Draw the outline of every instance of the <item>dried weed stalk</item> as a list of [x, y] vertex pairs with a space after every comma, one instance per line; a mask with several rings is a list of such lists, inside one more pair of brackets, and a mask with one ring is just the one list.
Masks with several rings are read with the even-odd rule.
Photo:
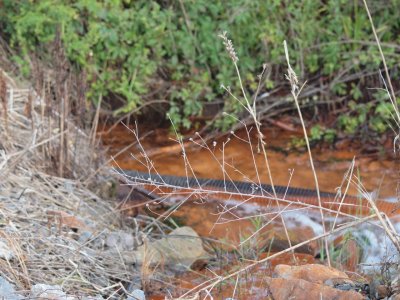
[[[265, 140], [261, 128], [261, 124], [257, 117], [256, 104], [257, 94], [251, 102], [243, 86], [238, 66], [238, 58], [231, 40], [223, 32], [220, 36], [236, 69], [242, 96], [238, 97], [232, 93], [229, 87], [222, 86], [249, 114], [256, 129], [259, 139], [259, 150], [263, 155], [267, 173], [273, 190], [273, 195], [266, 193], [262, 195], [267, 200], [274, 200], [278, 209], [266, 208], [259, 214], [255, 216], [243, 217], [237, 216], [235, 210], [243, 204], [252, 201], [253, 196], [241, 193], [239, 189], [235, 192], [227, 191], [226, 186], [221, 190], [211, 191], [202, 187], [197, 178], [189, 160], [182, 139], [178, 137], [177, 141], [180, 146], [185, 166], [187, 186], [172, 186], [165, 182], [155, 182], [150, 178], [152, 173], [158, 174], [153, 162], [147, 154], [140, 142], [137, 131], [133, 131], [140, 149], [140, 155], [133, 155], [133, 158], [141, 162], [148, 171], [150, 179], [142, 178], [130, 178], [132, 186], [151, 185], [155, 188], [152, 192], [161, 194], [160, 202], [172, 197], [180, 200], [166, 213], [159, 218], [167, 218], [184, 203], [190, 199], [212, 199], [215, 194], [224, 194], [226, 199], [235, 198], [244, 199], [239, 204], [231, 206], [221, 204], [222, 209], [219, 214], [218, 224], [224, 224], [248, 218], [264, 217], [268, 221], [261, 226], [264, 227], [280, 219], [285, 229], [286, 235], [290, 246], [285, 250], [258, 261], [249, 264], [225, 276], [215, 276], [182, 295], [179, 299], [183, 299], [191, 295], [198, 298], [201, 292], [207, 295], [211, 295], [212, 290], [219, 284], [229, 279], [239, 278], [239, 276], [259, 264], [263, 264], [284, 253], [293, 252], [298, 248], [317, 240], [323, 240], [329, 264], [330, 262], [328, 244], [328, 238], [342, 231], [372, 220], [378, 218], [380, 222], [377, 226], [384, 230], [400, 252], [398, 235], [389, 219], [379, 211], [373, 200], [360, 190], [362, 194], [373, 209], [374, 214], [365, 217], [349, 215], [337, 210], [332, 210], [322, 205], [319, 190], [318, 180], [304, 123], [302, 116], [298, 99], [303, 87], [299, 87], [297, 77], [290, 65], [288, 52], [285, 42], [285, 50], [288, 67], [287, 78], [291, 85], [291, 93], [301, 120], [318, 197], [318, 205], [313, 205], [287, 200], [283, 197], [277, 197], [268, 160]], [[291, 245], [283, 216], [285, 212], [302, 210], [303, 209], [314, 209], [320, 212], [323, 234], [295, 245]], [[195, 138], [191, 139], [192, 143], [203, 149], [207, 150], [213, 158], [220, 166], [225, 184], [233, 181], [229, 174], [228, 169], [240, 172], [235, 167], [229, 164], [224, 149], [229, 142], [230, 138], [223, 142], [221, 156], [216, 154], [216, 142], [211, 147], [197, 132]], [[350, 184], [355, 183], [358, 188], [363, 186], [358, 182], [354, 182], [353, 167], [354, 163], [346, 174], [342, 183], [344, 187], [344, 194], [338, 194], [336, 201], [342, 206]], [[250, 131], [247, 127], [247, 122], [242, 122], [242, 126], [246, 128], [247, 139], [238, 138], [233, 131], [231, 135], [248, 144], [252, 154], [254, 150], [251, 142]], [[261, 187], [260, 170], [253, 157], [256, 179], [254, 183], [243, 174], [243, 178], [253, 183], [255, 187]], [[328, 230], [325, 226], [324, 213], [334, 217], [333, 226]], [[340, 216], [354, 220], [344, 224], [337, 225]], [[263, 228], [259, 228], [254, 234], [242, 242], [241, 246], [255, 236]], [[162, 192], [166, 186], [174, 191], [170, 193]], [[190, 186], [189, 177], [195, 178]], [[234, 218], [223, 218], [227, 215]], [[197, 181], [197, 185], [192, 183]]]
[[[67, 293], [80, 297], [99, 294], [106, 296], [124, 293], [122, 284], [128, 284], [135, 276], [140, 279], [140, 271], [127, 264], [119, 254], [105, 245], [107, 234], [113, 231], [123, 230], [135, 236], [141, 231], [136, 227], [136, 232], [120, 222], [113, 203], [108, 200], [112, 177], [109, 171], [97, 172], [90, 181], [84, 183], [79, 179], [88, 177], [103, 163], [102, 159], [95, 159], [89, 164], [94, 154], [89, 136], [84, 129], [76, 125], [70, 115], [59, 111], [57, 107], [49, 107], [45, 100], [32, 88], [19, 88], [10, 83], [7, 87], [7, 94], [13, 104], [8, 110], [8, 131], [5, 130], [5, 114], [0, 115], [0, 217], [2, 224], [0, 231], [0, 238], [9, 248], [13, 256], [7, 260], [0, 258], [0, 276], [14, 283], [19, 291], [28, 291], [34, 283], [60, 284]], [[78, 179], [71, 179], [55, 176], [58, 172], [50, 172], [54, 166], [52, 161], [60, 158], [51, 150], [60, 148], [63, 142], [64, 154], [63, 169]], [[151, 220], [143, 220], [142, 224], [146, 225]], [[29, 113], [25, 113], [28, 105]]]

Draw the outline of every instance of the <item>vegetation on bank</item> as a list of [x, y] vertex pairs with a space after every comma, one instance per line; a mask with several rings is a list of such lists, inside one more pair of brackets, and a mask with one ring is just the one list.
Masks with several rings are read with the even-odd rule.
[[[115, 114], [147, 112], [139, 109], [151, 105], [164, 118], [168, 116], [176, 125], [188, 128], [193, 125], [191, 117], [202, 115], [210, 104], [241, 118], [242, 107], [220, 88], [221, 84], [229, 85], [233, 93], [239, 88], [236, 73], [217, 38], [218, 33], [228, 31], [236, 46], [244, 85], [250, 95], [255, 95], [262, 66], [266, 62], [266, 72], [261, 81], [261, 95], [267, 91], [270, 95], [257, 102], [264, 108], [258, 111], [265, 117], [281, 112], [285, 107], [294, 106], [288, 101], [284, 101], [288, 88], [284, 78], [285, 63], [282, 42], [288, 40], [289, 53], [297, 53], [291, 60], [298, 77], [309, 80], [300, 100], [302, 105], [312, 107], [310, 111], [317, 119], [329, 112], [335, 116], [334, 131], [316, 127], [312, 132], [316, 140], [333, 140], [339, 131], [349, 135], [376, 135], [388, 130], [392, 106], [385, 103], [386, 93], [372, 88], [383, 86], [379, 75], [380, 57], [362, 1], [333, 0], [321, 1], [308, 0], [302, 1], [250, 1], [246, 0], [218, 1], [197, 0], [193, 1], [67, 0], [17, 1], [3, 0], [0, 12], [0, 31], [3, 41], [10, 45], [13, 52], [13, 60], [25, 76], [34, 76], [32, 58], [38, 59], [51, 69], [54, 56], [51, 44], [59, 38], [69, 64], [69, 71], [80, 74], [85, 82], [86, 97], [96, 103], [104, 97], [103, 105], [109, 104]], [[400, 0], [372, 1], [370, 7], [392, 77], [398, 76], [400, 30], [397, 16], [394, 12], [400, 8]], [[213, 121], [219, 127], [225, 129], [232, 125], [233, 119], [220, 117]]]

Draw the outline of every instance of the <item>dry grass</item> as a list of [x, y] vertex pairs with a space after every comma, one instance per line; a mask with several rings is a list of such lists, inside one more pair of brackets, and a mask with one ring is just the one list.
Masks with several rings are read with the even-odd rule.
[[[5, 95], [7, 103], [3, 104], [0, 117], [0, 212], [1, 218], [0, 239], [7, 244], [14, 256], [10, 260], [0, 259], [0, 275], [15, 285], [18, 291], [28, 291], [34, 283], [60, 284], [66, 292], [76, 295], [113, 295], [124, 294], [124, 284], [128, 283], [135, 277], [140, 277], [139, 271], [135, 272], [132, 266], [126, 264], [117, 250], [108, 248], [104, 242], [108, 233], [122, 229], [136, 237], [140, 232], [139, 226], [134, 229], [125, 227], [118, 222], [119, 214], [114, 209], [115, 204], [110, 201], [112, 177], [107, 171], [99, 172], [98, 168], [103, 161], [94, 147], [93, 139], [78, 127], [65, 115], [59, 114], [57, 110], [45, 112], [49, 107], [44, 107], [47, 103], [31, 88], [20, 88], [0, 69], [1, 87], [6, 87], [0, 94]], [[71, 179], [55, 176], [60, 172], [59, 150], [63, 143], [65, 148], [62, 165], [63, 170], [70, 175]], [[80, 178], [86, 179], [95, 172], [92, 179], [84, 184]], [[82, 240], [84, 231], [88, 237]]]

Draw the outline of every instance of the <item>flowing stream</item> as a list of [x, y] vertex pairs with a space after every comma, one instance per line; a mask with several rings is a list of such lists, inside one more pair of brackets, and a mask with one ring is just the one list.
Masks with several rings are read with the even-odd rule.
[[[218, 139], [205, 142], [194, 135], [192, 142], [185, 143], [186, 149], [184, 156], [174, 136], [167, 130], [160, 129], [143, 136], [139, 144], [134, 133], [124, 126], [118, 126], [109, 131], [106, 127], [99, 133], [104, 144], [109, 147], [109, 155], [114, 156], [114, 165], [121, 169], [146, 171], [150, 161], [158, 173], [179, 176], [196, 176], [200, 178], [225, 179], [243, 181], [250, 180], [270, 183], [264, 155], [259, 150], [259, 145], [253, 132], [240, 131]], [[171, 216], [174, 224], [191, 226], [201, 236], [222, 241], [221, 247], [229, 250], [238, 249], [238, 245], [256, 229], [262, 228], [259, 234], [264, 248], [270, 253], [283, 250], [289, 246], [282, 225], [271, 223], [264, 227], [260, 227], [259, 220], [247, 216], [254, 216], [262, 212], [257, 205], [246, 204], [237, 209], [229, 216], [220, 213], [236, 203], [224, 203], [220, 201], [196, 202], [189, 201], [180, 206]], [[354, 158], [353, 180], [348, 193], [352, 195], [359, 195], [361, 190], [368, 192], [372, 197], [398, 203], [397, 188], [399, 180], [395, 161], [387, 155], [363, 155], [352, 149], [350, 144], [343, 150], [316, 147], [312, 151], [313, 158], [321, 191], [335, 193], [339, 187], [345, 188], [344, 176], [351, 166]], [[273, 128], [265, 131], [269, 167], [275, 185], [315, 189], [315, 181], [310, 166], [308, 153], [290, 150], [290, 144], [297, 135]], [[365, 271], [372, 264], [380, 262], [384, 257], [393, 254], [394, 249], [383, 233], [369, 224], [364, 224], [344, 234], [331, 237], [330, 243], [335, 246], [340, 245], [350, 251], [349, 257], [340, 259], [341, 267], [350, 271], [359, 270], [360, 262]], [[318, 212], [293, 211], [285, 212], [283, 217], [293, 245], [324, 232]], [[312, 243], [299, 250], [297, 255], [303, 255], [306, 262], [315, 262], [321, 249], [320, 243]], [[284, 255], [279, 259], [279, 263], [293, 263], [292, 256]], [[196, 276], [192, 279], [184, 280], [183, 286], [192, 286], [197, 282]], [[351, 247], [362, 247], [362, 257], [357, 256]], [[355, 242], [349, 246], [345, 244], [349, 233]], [[394, 217], [393, 224], [400, 231], [399, 221]], [[141, 153], [144, 149], [149, 155], [147, 161]], [[327, 224], [332, 224], [336, 220], [326, 219]], [[275, 241], [269, 245], [264, 241]]]

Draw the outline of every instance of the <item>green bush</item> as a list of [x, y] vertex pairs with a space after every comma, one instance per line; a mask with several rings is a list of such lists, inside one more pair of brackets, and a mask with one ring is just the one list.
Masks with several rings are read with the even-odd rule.
[[[209, 1], [205, 0], [167, 1], [141, 0], [39, 0], [3, 0], [0, 12], [0, 33], [19, 53], [14, 59], [28, 73], [27, 57], [33, 53], [44, 60], [49, 59], [48, 46], [59, 31], [68, 58], [76, 69], [87, 73], [89, 86], [88, 97], [93, 100], [103, 97], [122, 97], [127, 103], [115, 113], [131, 111], [150, 99], [166, 99], [169, 103], [169, 116], [177, 126], [191, 127], [188, 117], [201, 114], [205, 103], [217, 99], [224, 99], [224, 110], [239, 115], [241, 107], [220, 89], [221, 84], [229, 85], [234, 93], [238, 87], [234, 69], [216, 34], [227, 30], [235, 45], [239, 58], [239, 64], [247, 90], [254, 94], [258, 81], [257, 75], [263, 63], [268, 63], [268, 75], [262, 85], [264, 90], [283, 86], [285, 68], [282, 43], [286, 38], [294, 67], [300, 78], [323, 82], [326, 87], [324, 97], [331, 99], [342, 95], [360, 105], [359, 111], [364, 108], [372, 115], [370, 125], [372, 130], [381, 131], [387, 128], [379, 121], [385, 118], [376, 104], [382, 99], [367, 99], [364, 90], [372, 82], [363, 80], [363, 75], [380, 67], [380, 57], [377, 48], [373, 42], [369, 22], [361, 1], [335, 0], [318, 1], [312, 0], [297, 1], [281, 0], [268, 1], [254, 0]], [[393, 45], [399, 42], [399, 24], [397, 14], [400, 0], [371, 1], [371, 9], [389, 66], [393, 66], [398, 62], [399, 56]], [[340, 126], [349, 132], [356, 130], [365, 113], [360, 113], [354, 121], [351, 116], [340, 121]], [[220, 127], [230, 126], [226, 118], [218, 121]], [[165, 82], [169, 88], [159, 88]], [[363, 106], [372, 100], [372, 106]]]

